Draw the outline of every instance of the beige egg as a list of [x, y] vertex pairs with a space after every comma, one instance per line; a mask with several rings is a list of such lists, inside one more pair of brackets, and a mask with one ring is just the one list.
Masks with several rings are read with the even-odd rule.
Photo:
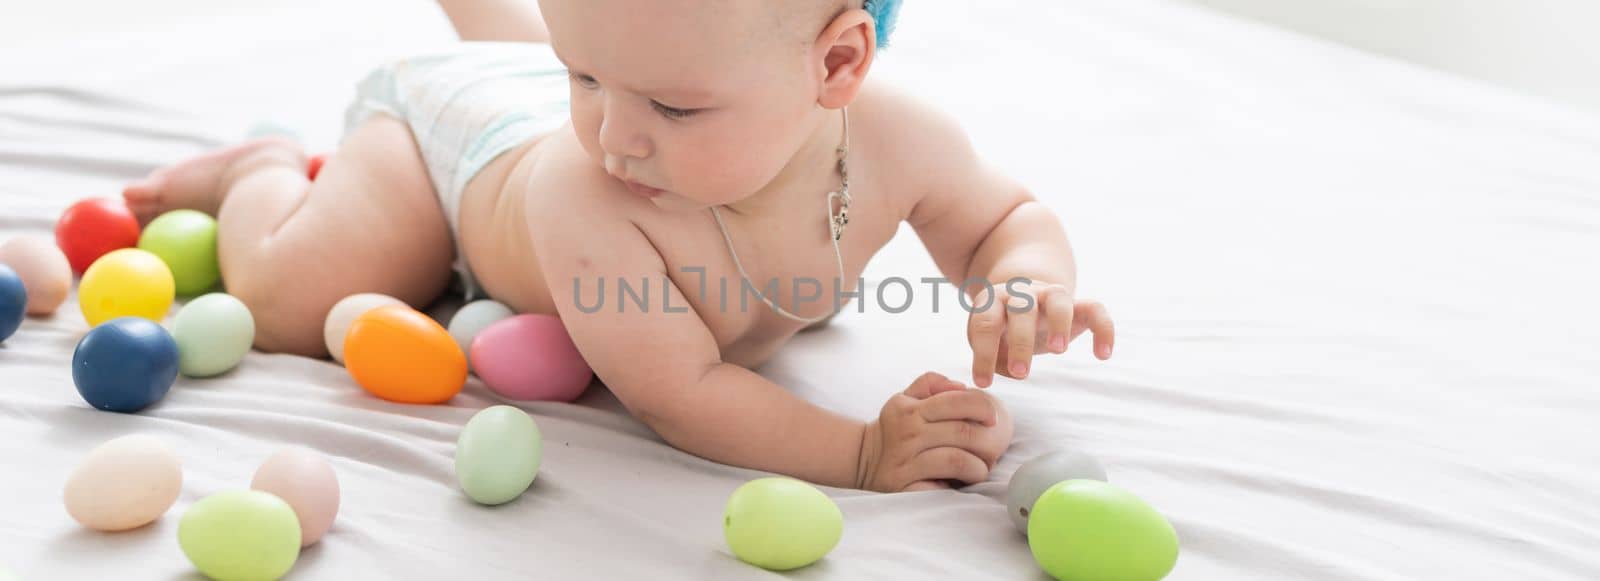
[[27, 236], [18, 236], [0, 245], [0, 262], [10, 266], [22, 281], [28, 295], [26, 313], [33, 316], [50, 315], [64, 302], [71, 288], [72, 278], [71, 268], [65, 256], [56, 245], [42, 238]]
[[338, 479], [329, 461], [319, 453], [302, 447], [281, 449], [259, 467], [252, 480], [251, 488], [278, 496], [294, 510], [301, 526], [301, 546], [306, 547], [318, 542], [332, 525], [338, 511], [340, 500]]
[[325, 344], [333, 360], [343, 363], [343, 348], [347, 332], [355, 319], [371, 309], [389, 305], [403, 305], [403, 301], [386, 295], [374, 293], [363, 293], [346, 297], [334, 305], [325, 319], [324, 330]]
[[65, 485], [64, 498], [66, 509], [71, 517], [86, 527], [103, 531], [121, 531], [139, 527], [159, 519], [177, 500], [183, 483], [180, 459], [168, 444], [154, 437], [143, 435], [131, 435], [114, 439], [97, 447], [73, 470]]

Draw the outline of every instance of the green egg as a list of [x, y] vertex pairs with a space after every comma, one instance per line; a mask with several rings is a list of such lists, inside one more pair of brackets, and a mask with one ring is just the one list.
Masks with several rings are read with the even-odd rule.
[[729, 548], [742, 561], [770, 570], [783, 571], [804, 567], [821, 559], [837, 545], [843, 533], [843, 515], [832, 499], [812, 485], [792, 478], [771, 477], [753, 480], [742, 485], [730, 497], [725, 508], [724, 531]]
[[202, 293], [214, 287], [220, 279], [220, 269], [217, 256], [217, 224], [215, 219], [201, 212], [186, 209], [168, 212], [151, 221], [143, 230], [138, 241], [138, 247], [158, 256], [169, 268], [173, 276], [176, 294], [180, 296], [191, 296]]
[[1028, 518], [1028, 542], [1035, 560], [1049, 574], [1060, 581], [1156, 581], [1166, 576], [1175, 564], [1179, 550], [1176, 533], [1168, 521], [1140, 498], [1114, 485], [1100, 481], [1079, 479], [1057, 483], [1038, 497]]
[[184, 306], [174, 318], [172, 333], [178, 346], [180, 372], [189, 377], [207, 377], [221, 374], [235, 367], [251, 349], [255, 332], [255, 326], [251, 312], [243, 303], [233, 296], [221, 293], [213, 293], [196, 298]]
[[533, 484], [542, 460], [542, 435], [533, 418], [519, 408], [506, 405], [498, 405], [481, 410], [468, 421], [458, 438], [455, 459], [456, 474], [461, 488], [473, 501], [488, 505], [497, 505], [516, 499]]
[[194, 504], [186, 511], [179, 524], [178, 535], [181, 549], [200, 572], [219, 581], [277, 580], [289, 572], [298, 557], [301, 531], [296, 514], [286, 502], [269, 493], [252, 490], [233, 490], [207, 496]]
[[18, 577], [12, 573], [4, 565], [0, 565], [0, 581], [17, 581]]

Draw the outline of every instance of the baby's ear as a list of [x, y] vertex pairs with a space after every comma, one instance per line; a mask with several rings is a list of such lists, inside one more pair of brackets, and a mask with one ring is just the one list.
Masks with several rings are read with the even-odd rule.
[[822, 31], [815, 45], [822, 67], [819, 73], [821, 85], [818, 100], [819, 105], [826, 108], [837, 109], [848, 105], [856, 98], [874, 60], [877, 47], [876, 30], [872, 18], [866, 11], [859, 9], [849, 9], [838, 16]]

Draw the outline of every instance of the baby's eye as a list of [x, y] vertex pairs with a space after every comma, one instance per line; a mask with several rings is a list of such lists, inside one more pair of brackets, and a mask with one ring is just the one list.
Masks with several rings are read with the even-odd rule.
[[672, 119], [682, 119], [694, 115], [700, 111], [697, 109], [680, 109], [667, 106], [656, 101], [652, 100], [651, 105], [657, 112], [665, 117]]
[[598, 88], [599, 84], [598, 81], [591, 76], [586, 74], [576, 73], [569, 73], [569, 78], [574, 82], [587, 89], [593, 89]]

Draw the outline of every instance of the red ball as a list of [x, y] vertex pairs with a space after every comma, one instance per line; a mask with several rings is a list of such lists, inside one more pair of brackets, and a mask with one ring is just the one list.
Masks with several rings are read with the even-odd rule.
[[322, 168], [331, 154], [327, 153], [321, 153], [309, 157], [307, 171], [308, 179], [315, 181]]
[[62, 215], [55, 229], [56, 242], [67, 258], [75, 275], [81, 275], [95, 260], [112, 251], [137, 246], [140, 234], [140, 227], [134, 215], [121, 201], [108, 198], [94, 198], [80, 201], [69, 207]]

